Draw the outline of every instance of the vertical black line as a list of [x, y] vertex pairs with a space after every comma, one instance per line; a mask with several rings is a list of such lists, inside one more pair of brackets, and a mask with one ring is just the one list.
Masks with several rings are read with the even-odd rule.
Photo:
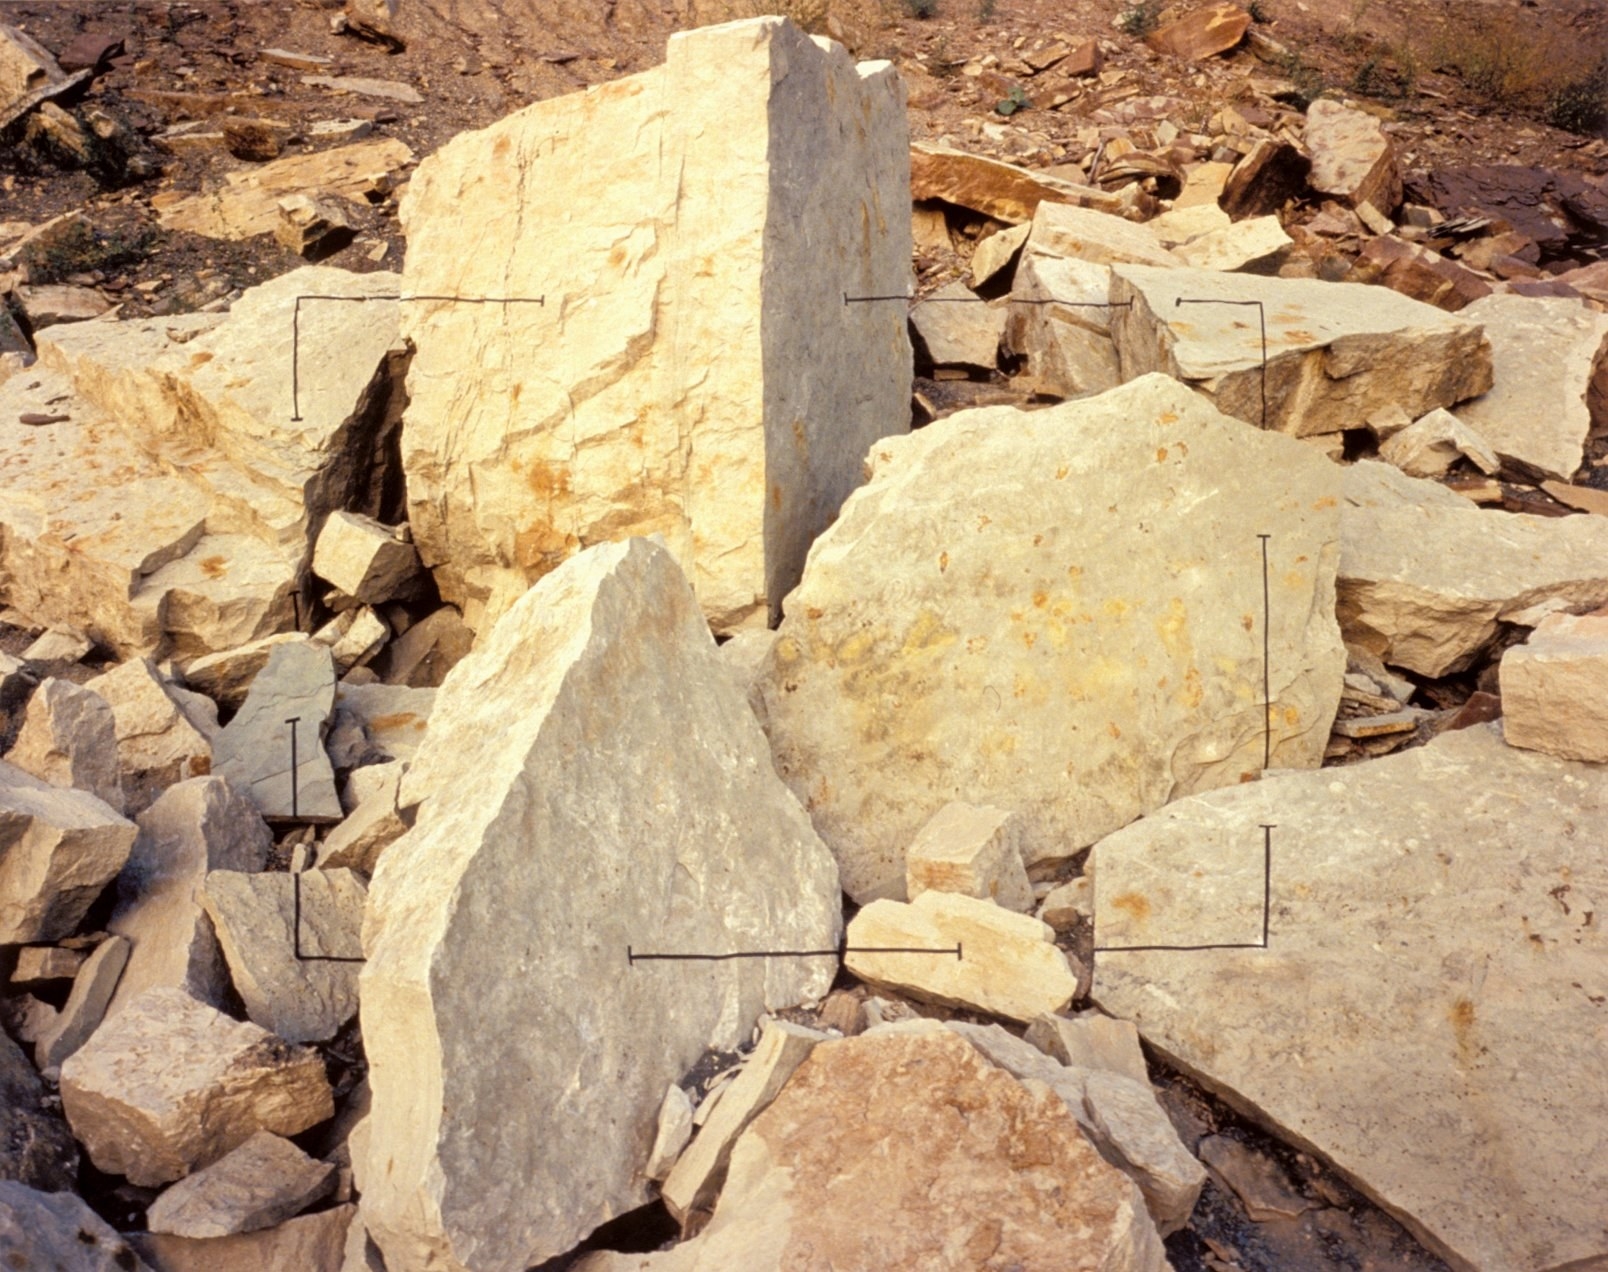
[[300, 943], [301, 917], [301, 889], [300, 885], [301, 871], [292, 869], [293, 885], [293, 951], [295, 958], [299, 960], [303, 959]]
[[1268, 427], [1268, 394], [1267, 390], [1268, 370], [1268, 356], [1265, 307], [1262, 301], [1252, 301], [1258, 308], [1261, 332], [1261, 426], [1265, 431]]
[[1264, 716], [1264, 771], [1270, 767], [1271, 758], [1272, 708], [1270, 673], [1270, 594], [1268, 552], [1269, 534], [1264, 533], [1257, 535], [1261, 542], [1263, 595], [1264, 599], [1263, 646]]
[[293, 411], [292, 420], [300, 422], [301, 418], [299, 410], [299, 312], [302, 297], [298, 296], [294, 300], [293, 313], [292, 383], [293, 391]]
[[1263, 926], [1261, 946], [1265, 949], [1269, 947], [1271, 899], [1271, 832], [1274, 826], [1270, 824], [1262, 824], [1264, 835], [1264, 893]]
[[290, 770], [292, 818], [299, 819], [299, 805], [298, 772], [299, 765], [297, 731], [299, 716], [285, 720], [290, 727], [291, 766]]

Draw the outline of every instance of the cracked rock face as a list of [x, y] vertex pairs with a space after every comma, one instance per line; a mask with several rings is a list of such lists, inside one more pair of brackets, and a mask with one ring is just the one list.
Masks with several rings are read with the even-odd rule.
[[[844, 296], [905, 295], [910, 277], [909, 152], [901, 80], [887, 63], [856, 65], [839, 45], [815, 42], [788, 21], [764, 18], [672, 36], [662, 68], [534, 105], [483, 131], [462, 134], [419, 165], [401, 212], [410, 238], [404, 289], [413, 294], [542, 298], [543, 304], [405, 304], [404, 331], [416, 346], [404, 443], [411, 522], [422, 559], [474, 629], [485, 630], [531, 583], [584, 546], [634, 535], [663, 534], [717, 630], [771, 612], [796, 581], [809, 545], [858, 482], [865, 450], [879, 437], [907, 426], [911, 357], [902, 305], [844, 302]], [[617, 139], [606, 167], [594, 163], [597, 136]]]
[[[1339, 470], [1309, 447], [1225, 418], [1180, 383], [1151, 375], [1098, 397], [1030, 413], [1002, 407], [962, 413], [873, 450], [871, 478], [818, 543], [757, 683], [777, 765], [838, 857], [846, 891], [858, 901], [905, 895], [905, 851], [927, 819], [957, 797], [1020, 813], [1026, 864], [1062, 859], [1165, 801], [1260, 773], [1264, 762], [1263, 643], [1271, 648], [1271, 766], [1316, 767], [1337, 707], [1345, 659], [1333, 613], [1339, 543]], [[1265, 630], [1261, 534], [1267, 534], [1271, 627]]]
[[441, 684], [427, 734], [402, 784], [402, 804], [420, 809], [413, 829], [387, 847], [376, 868], [364, 923], [361, 1017], [373, 1095], [364, 1148], [355, 1154], [365, 1224], [391, 1267], [517, 1272], [571, 1248], [596, 1226], [649, 1200], [644, 1175], [666, 1086], [680, 1079], [706, 1048], [745, 1043], [760, 1013], [824, 996], [836, 965], [832, 958], [630, 963], [629, 951], [833, 950], [842, 929], [837, 869], [795, 799], [775, 776], [762, 731], [714, 643], [687, 581], [662, 545], [635, 540], [585, 551], [536, 584]]

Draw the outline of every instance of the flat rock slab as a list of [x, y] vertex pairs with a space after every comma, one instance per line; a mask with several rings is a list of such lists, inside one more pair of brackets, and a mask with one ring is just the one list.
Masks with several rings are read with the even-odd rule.
[[870, 1266], [963, 1272], [989, 1267], [1094, 1272], [1157, 1272], [1170, 1266], [1134, 1183], [1094, 1152], [1060, 1095], [1040, 1083], [1024, 1084], [987, 1061], [970, 1043], [933, 1021], [819, 1045], [737, 1142], [714, 1218], [695, 1240], [656, 1255], [597, 1254], [581, 1262], [576, 1272], [692, 1272], [696, 1269]]
[[211, 922], [201, 906], [201, 892], [209, 870], [261, 871], [267, 863], [273, 837], [254, 805], [222, 778], [209, 776], [178, 783], [136, 818], [139, 834], [118, 879], [118, 901], [107, 930], [130, 939], [133, 948], [108, 1012], [112, 1015], [149, 988], [180, 988], [199, 1001], [221, 1009], [228, 1001], [229, 980]]
[[[1270, 718], [1273, 765], [1317, 766], [1337, 707], [1345, 663], [1329, 592], [1338, 554], [1338, 470], [1310, 447], [1230, 421], [1177, 382], [1153, 375], [1094, 398], [1033, 412], [998, 407], [961, 413], [872, 451], [870, 479], [819, 543], [757, 682], [778, 771], [803, 801], [840, 863], [845, 889], [858, 901], [905, 895], [905, 850], [928, 818], [957, 797], [1021, 813], [1025, 864], [1064, 859], [1145, 811], [1191, 791], [1238, 782], [1262, 769]], [[1264, 631], [1262, 533], [1268, 540], [1272, 627]], [[1263, 707], [1263, 638], [1271, 644], [1272, 712]]]
[[117, 758], [121, 768], [123, 785], [131, 814], [147, 808], [161, 792], [176, 783], [211, 772], [213, 738], [218, 731], [216, 706], [204, 697], [172, 684], [147, 657], [134, 657], [90, 681], [86, 686], [110, 705], [115, 727]]
[[[333, 714], [336, 684], [333, 658], [328, 647], [313, 641], [275, 645], [263, 670], [256, 676], [243, 706], [215, 741], [214, 770], [237, 785], [254, 802], [265, 817], [337, 821], [342, 815], [333, 770], [322, 743]], [[292, 774], [293, 728], [295, 770]]]
[[[773, 17], [673, 34], [663, 66], [579, 93], [539, 102], [482, 131], [462, 133], [422, 162], [401, 209], [407, 232], [406, 289], [414, 294], [543, 297], [545, 304], [404, 306], [405, 333], [415, 344], [403, 445], [411, 523], [422, 559], [471, 628], [482, 631], [536, 579], [587, 544], [662, 533], [718, 629], [764, 614], [774, 621], [813, 541], [857, 484], [865, 450], [882, 435], [907, 428], [911, 365], [905, 308], [898, 304], [844, 304], [844, 296], [903, 295], [910, 289], [909, 159], [903, 85], [887, 62], [856, 65], [845, 50]], [[595, 164], [595, 139], [616, 138], [607, 167]]]
[[940, 289], [910, 309], [910, 322], [926, 358], [936, 368], [964, 368], [991, 371], [996, 367], [1007, 312], [1002, 305], [986, 303], [963, 283], [957, 281]]
[[1151, 33], [1145, 41], [1154, 50], [1185, 60], [1199, 60], [1230, 50], [1238, 44], [1251, 24], [1251, 16], [1246, 10], [1233, 3], [1216, 3], [1200, 9]]
[[57, 788], [4, 761], [0, 761], [0, 945], [53, 941], [72, 934], [104, 886], [117, 876], [127, 859], [136, 834], [136, 825], [90, 793]]
[[121, 936], [110, 936], [99, 944], [78, 972], [67, 1000], [53, 1024], [37, 1039], [35, 1051], [35, 1063], [42, 1071], [59, 1065], [85, 1042], [101, 1023], [127, 962], [130, 946], [128, 939]]
[[1422, 749], [1322, 773], [1283, 776], [1182, 801], [1102, 841], [1094, 850], [1097, 946], [1257, 941], [1261, 932], [1263, 884], [1262, 824], [1274, 822], [1269, 949], [1100, 953], [1093, 996], [1109, 1012], [1132, 1019], [1152, 1047], [1237, 1106], [1324, 1157], [1455, 1266], [1493, 1272], [1591, 1266], [1608, 1257], [1601, 1202], [1608, 1185], [1608, 1093], [1602, 999], [1608, 992], [1608, 942], [1600, 919], [1608, 875], [1584, 828], [1608, 817], [1608, 769], [1507, 748], [1495, 724], [1447, 734]]
[[361, 958], [360, 933], [367, 888], [352, 870], [336, 868], [291, 874], [214, 871], [207, 876], [203, 904], [216, 932], [235, 987], [251, 1020], [290, 1042], [326, 1041], [358, 1011], [357, 981]]
[[648, 1200], [644, 1176], [664, 1092], [708, 1049], [745, 1043], [760, 1012], [824, 996], [836, 968], [833, 958], [630, 963], [629, 953], [836, 948], [842, 915], [837, 869], [795, 799], [776, 778], [762, 731], [714, 645], [694, 594], [664, 546], [634, 539], [575, 556], [529, 590], [440, 687], [428, 734], [403, 782], [402, 804], [420, 806], [415, 828], [387, 848], [376, 869], [365, 925], [361, 1015], [374, 1099], [361, 1166], [363, 1218], [391, 1267], [440, 1266], [515, 1272], [569, 1249], [599, 1224]]
[[224, 1157], [170, 1186], [147, 1210], [148, 1231], [192, 1238], [224, 1237], [275, 1226], [296, 1215], [324, 1197], [335, 1185], [335, 1167], [310, 1157], [290, 1141], [267, 1131], [259, 1131]]
[[292, 1136], [332, 1116], [333, 1100], [321, 1057], [310, 1049], [290, 1046], [254, 1024], [236, 1021], [174, 989], [150, 989], [100, 1029], [61, 1067], [62, 1104], [74, 1133], [97, 1168], [141, 1186], [164, 1185], [222, 1157], [261, 1129]]
[[345, 1205], [296, 1218], [271, 1228], [232, 1236], [200, 1239], [155, 1233], [131, 1233], [128, 1239], [154, 1272], [263, 1272], [268, 1269], [294, 1269], [298, 1272], [342, 1272], [347, 1236], [356, 1221], [357, 1206]]
[[1112, 327], [1125, 379], [1160, 370], [1193, 386], [1227, 414], [1264, 427], [1262, 315], [1266, 322], [1266, 428], [1302, 436], [1360, 428], [1371, 413], [1395, 403], [1414, 418], [1488, 391], [1492, 383], [1491, 351], [1479, 326], [1385, 288], [1190, 269], [1166, 269], [1115, 265], [1110, 301], [1131, 307], [1113, 310]]
[[1346, 468], [1337, 610], [1347, 643], [1364, 647], [1391, 665], [1434, 678], [1467, 668], [1498, 638], [1501, 622], [1547, 600], [1559, 600], [1571, 609], [1589, 610], [1608, 602], [1608, 519], [1591, 516], [1548, 518], [1484, 510], [1437, 483], [1408, 477], [1386, 463], [1364, 461]]
[[1483, 324], [1493, 352], [1496, 380], [1489, 392], [1458, 407], [1457, 416], [1480, 433], [1502, 459], [1515, 464], [1528, 474], [1568, 481], [1581, 466], [1585, 442], [1593, 423], [1590, 399], [1594, 378], [1608, 388], [1608, 315], [1590, 309], [1576, 300], [1502, 295], [1478, 300], [1461, 311], [1462, 318]]
[[33, 1272], [152, 1272], [125, 1240], [81, 1199], [69, 1191], [43, 1192], [13, 1181], [0, 1181], [0, 1266]]
[[940, 146], [918, 142], [910, 147], [910, 196], [915, 201], [936, 200], [966, 208], [1012, 225], [1031, 220], [1042, 202], [1059, 203], [1116, 213], [1122, 206], [1120, 198], [1103, 190], [1021, 168], [1000, 160]]
[[360, 726], [371, 744], [391, 760], [411, 760], [423, 741], [434, 704], [436, 690], [432, 688], [382, 684], [353, 685], [343, 683], [336, 686], [335, 706], [337, 726], [345, 716]]

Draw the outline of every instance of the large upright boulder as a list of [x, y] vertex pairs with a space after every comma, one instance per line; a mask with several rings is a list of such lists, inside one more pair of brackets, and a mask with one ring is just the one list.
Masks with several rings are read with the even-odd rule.
[[[1124, 378], [1160, 370], [1192, 385], [1228, 415], [1302, 437], [1361, 427], [1372, 412], [1396, 404], [1414, 418], [1485, 392], [1493, 382], [1491, 351], [1480, 326], [1385, 288], [1305, 279], [1270, 278], [1200, 269], [1114, 266], [1112, 326]], [[1265, 380], [1261, 321], [1266, 318]]]
[[[671, 36], [664, 66], [566, 97], [539, 102], [487, 129], [458, 136], [419, 166], [401, 210], [409, 241], [404, 290], [424, 296], [542, 298], [544, 303], [458, 304], [426, 299], [404, 306], [404, 332], [416, 346], [403, 448], [414, 537], [443, 594], [481, 631], [535, 580], [586, 544], [662, 533], [717, 627], [771, 612], [797, 580], [810, 544], [858, 482], [861, 458], [873, 440], [906, 427], [911, 366], [904, 305], [896, 301], [845, 303], [845, 297], [905, 295], [910, 275], [909, 163], [901, 81], [888, 63], [855, 64], [842, 48], [767, 17]], [[608, 163], [596, 163], [596, 138], [612, 138]]]
[[[1231, 421], [1176, 381], [1153, 375], [1096, 397], [1032, 413], [999, 407], [959, 414], [873, 450], [869, 480], [818, 544], [757, 682], [779, 772], [799, 796], [840, 861], [846, 890], [858, 901], [905, 895], [905, 850], [931, 816], [957, 797], [1022, 813], [1021, 848], [1029, 866], [1067, 857], [1142, 813], [1186, 793], [1240, 782], [1272, 766], [1316, 767], [1338, 704], [1345, 659], [1333, 617], [1333, 579], [1338, 557], [1339, 470], [1307, 446]], [[1266, 534], [1271, 626], [1265, 625], [1262, 535]], [[1273, 708], [1264, 707], [1264, 672], [1271, 681]]]
[[837, 870], [795, 799], [775, 777], [763, 735], [713, 643], [690, 586], [663, 545], [633, 540], [594, 548], [567, 562], [528, 591], [442, 683], [425, 740], [404, 780], [403, 800], [420, 806], [416, 826], [378, 861], [365, 922], [360, 1012], [373, 1092], [366, 1147], [359, 1155], [364, 1220], [391, 1267], [516, 1272], [566, 1250], [603, 1221], [648, 1201], [647, 1161], [665, 1088], [682, 1077], [705, 1048], [746, 1042], [759, 1012], [824, 995], [836, 967], [833, 958], [631, 963], [629, 954], [835, 949], [841, 925]]
[[[1427, 746], [1358, 765], [1278, 777], [1181, 801], [1103, 840], [1093, 851], [1097, 1004], [1134, 1022], [1153, 1049], [1263, 1122], [1322, 1155], [1455, 1267], [1483, 1272], [1602, 1267], [1608, 1258], [1602, 1199], [1608, 1186], [1605, 996], [1604, 874], [1592, 831], [1608, 814], [1608, 766], [1567, 761], [1505, 746], [1494, 723], [1447, 734]], [[1204, 944], [1258, 945], [1270, 894], [1267, 948], [1189, 949]], [[1271, 876], [1264, 872], [1264, 824], [1272, 824]]]
[[1332, 100], [1320, 98], [1309, 105], [1303, 139], [1313, 162], [1309, 180], [1313, 190], [1341, 198], [1355, 208], [1369, 203], [1376, 213], [1388, 217], [1402, 201], [1403, 181], [1394, 146], [1377, 119], [1368, 113]]
[[85, 790], [101, 799], [116, 811], [123, 812], [123, 795], [114, 718], [111, 708], [99, 695], [72, 682], [52, 677], [44, 680], [29, 701], [17, 739], [6, 757], [10, 762], [56, 787]]

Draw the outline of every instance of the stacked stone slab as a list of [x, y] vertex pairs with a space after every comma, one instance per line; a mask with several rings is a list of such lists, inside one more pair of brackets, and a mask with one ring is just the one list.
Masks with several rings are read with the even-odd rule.
[[[858, 481], [864, 453], [875, 439], [906, 426], [911, 365], [904, 306], [897, 301], [845, 304], [845, 296], [904, 296], [910, 285], [909, 157], [900, 78], [887, 63], [854, 64], [846, 52], [779, 19], [759, 19], [672, 36], [663, 67], [525, 109], [485, 130], [459, 136], [420, 165], [402, 209], [409, 240], [405, 289], [418, 295], [521, 298], [525, 303], [487, 304], [422, 300], [404, 306], [404, 332], [416, 345], [403, 447], [413, 533], [444, 595], [481, 631], [538, 577], [586, 545], [633, 535], [663, 534], [717, 627], [777, 612], [813, 541]], [[596, 163], [597, 137], [614, 138], [608, 164]]]

